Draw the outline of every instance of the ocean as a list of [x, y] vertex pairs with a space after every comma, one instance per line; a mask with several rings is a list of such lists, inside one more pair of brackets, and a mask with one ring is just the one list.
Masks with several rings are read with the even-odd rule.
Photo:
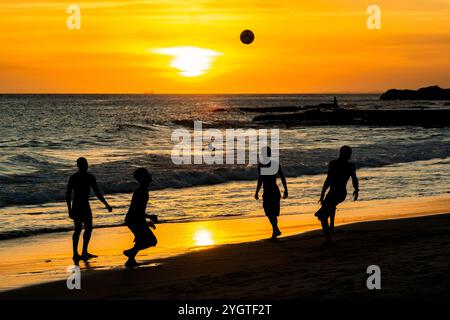
[[[68, 230], [73, 226], [67, 215], [64, 198], [68, 178], [76, 169], [75, 160], [82, 155], [88, 159], [91, 173], [95, 174], [99, 185], [114, 209], [110, 214], [93, 199], [94, 221], [96, 228], [121, 225], [135, 185], [132, 175], [135, 168], [144, 166], [152, 173], [154, 181], [151, 187], [149, 212], [158, 214], [161, 223], [178, 222], [264, 214], [260, 204], [253, 199], [256, 175], [255, 165], [173, 165], [170, 156], [175, 143], [170, 139], [173, 131], [180, 128], [192, 130], [192, 121], [201, 120], [205, 127], [223, 130], [230, 128], [280, 128], [280, 160], [290, 188], [290, 196], [282, 206], [306, 206], [318, 201], [328, 161], [337, 157], [339, 146], [346, 144], [353, 147], [353, 160], [357, 167], [360, 179], [360, 200], [430, 196], [448, 193], [450, 182], [450, 128], [346, 126], [263, 126], [252, 121], [255, 113], [239, 110], [246, 107], [308, 106], [332, 102], [334, 95], [316, 95], [0, 95], [0, 240], [43, 233]], [[372, 94], [362, 95], [341, 94], [336, 97], [343, 108], [388, 110], [417, 108], [432, 109], [448, 108], [443, 101], [379, 101], [379, 95]]]

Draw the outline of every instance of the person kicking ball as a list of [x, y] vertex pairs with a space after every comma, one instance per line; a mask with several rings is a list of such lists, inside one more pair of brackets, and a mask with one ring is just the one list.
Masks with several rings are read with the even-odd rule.
[[[144, 168], [140, 168], [134, 171], [134, 178], [139, 184], [138, 188], [134, 191], [129, 209], [125, 219], [125, 224], [135, 236], [134, 242], [135, 242], [134, 246], [130, 249], [124, 251], [123, 253], [128, 259], [125, 265], [127, 267], [133, 267], [138, 265], [135, 258], [139, 251], [143, 250], [150, 247], [156, 246], [157, 240], [150, 228], [156, 229], [155, 223], [158, 221], [155, 215], [146, 214], [146, 209], [149, 198], [148, 187], [152, 180], [151, 174]], [[145, 221], [147, 217], [151, 220], [149, 222]]]
[[[337, 205], [344, 201], [347, 195], [346, 185], [351, 176], [353, 186], [354, 188], [353, 197], [355, 201], [358, 199], [359, 191], [359, 185], [356, 173], [355, 165], [349, 161], [352, 154], [352, 149], [348, 146], [342, 146], [340, 150], [340, 154], [339, 158], [330, 162], [328, 168], [328, 174], [323, 186], [320, 199], [321, 207], [314, 215], [321, 221], [323, 231], [328, 245], [332, 244], [332, 234], [334, 231], [334, 224]], [[329, 188], [329, 191], [325, 198], [325, 193]], [[330, 224], [328, 224], [328, 219], [330, 219]]]

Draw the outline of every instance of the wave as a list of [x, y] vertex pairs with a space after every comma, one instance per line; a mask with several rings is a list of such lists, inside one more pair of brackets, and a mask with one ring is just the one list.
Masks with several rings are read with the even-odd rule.
[[[238, 120], [224, 120], [206, 121], [202, 121], [202, 128], [222, 129], [235, 128], [240, 128], [257, 127], [257, 124], [251, 122], [251, 117], [250, 119]], [[191, 119], [180, 119], [171, 121], [172, 125], [176, 127], [181, 127], [189, 129], [193, 129], [195, 120]]]
[[45, 157], [35, 154], [29, 155], [31, 154], [21, 154], [10, 157], [8, 160], [11, 161], [9, 162], [27, 164], [36, 165], [47, 164], [49, 163]]
[[[42, 228], [22, 230], [14, 230], [10, 231], [0, 232], [0, 241], [3, 240], [13, 239], [33, 236], [42, 234], [46, 234], [72, 231], [74, 227], [55, 227], [51, 228]], [[106, 225], [96, 226], [95, 229], [104, 228], [117, 227], [123, 224], [112, 224]]]
[[[96, 175], [99, 186], [105, 194], [127, 193], [132, 192], [136, 186], [132, 176], [134, 170], [138, 167], [146, 167], [152, 172], [154, 179], [152, 189], [183, 188], [204, 185], [209, 185], [242, 180], [252, 180], [257, 178], [257, 173], [254, 165], [192, 165], [175, 166], [169, 156], [153, 154], [142, 156], [133, 156], [129, 158], [90, 166], [90, 171]], [[34, 173], [0, 176], [0, 207], [15, 205], [40, 204], [48, 202], [64, 200], [67, 180], [74, 169], [65, 165], [49, 162], [39, 157], [22, 155], [16, 157], [16, 162], [33, 164], [36, 168]], [[365, 145], [361, 145], [354, 148], [354, 161], [357, 166], [363, 168], [378, 167], [398, 163], [450, 157], [450, 145], [447, 141], [436, 144], [425, 141], [410, 140], [408, 144], [403, 141]], [[336, 149], [323, 149], [307, 150], [300, 148], [282, 150], [281, 161], [285, 175], [292, 177], [326, 173], [328, 161], [336, 157]]]
[[140, 125], [140, 124], [122, 123], [124, 124], [118, 124], [117, 126], [117, 130], [120, 131], [121, 131], [127, 128], [142, 130], [151, 131], [155, 131], [155, 128], [154, 128], [150, 126]]

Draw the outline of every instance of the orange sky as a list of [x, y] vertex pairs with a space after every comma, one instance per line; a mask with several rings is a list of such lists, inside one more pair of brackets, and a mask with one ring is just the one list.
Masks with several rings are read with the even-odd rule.
[[[411, 88], [434, 84], [450, 88], [450, 0], [284, 0], [277, 1], [269, 0], [153, 0], [149, 1], [95, 0], [89, 1], [33, 0], [0, 1], [0, 92], [35, 93], [140, 93], [152, 90], [156, 93], [287, 93], [342, 92], [380, 92], [392, 87]], [[173, 57], [166, 53], [174, 47], [195, 47], [215, 52], [210, 65], [201, 75], [185, 77], [173, 65]], [[382, 8], [382, 29], [371, 31], [366, 28], [367, 6], [374, 3]], [[81, 7], [81, 30], [70, 30], [66, 27], [67, 7], [74, 2]], [[248, 46], [239, 42], [239, 33], [245, 29], [254, 30], [256, 41]]]

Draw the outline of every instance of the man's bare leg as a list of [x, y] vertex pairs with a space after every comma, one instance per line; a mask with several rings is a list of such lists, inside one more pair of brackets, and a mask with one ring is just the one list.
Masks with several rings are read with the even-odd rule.
[[272, 238], [272, 239], [276, 239], [280, 234], [281, 236], [281, 232], [278, 227], [278, 220], [276, 216], [272, 216], [274, 217], [268, 217], [269, 220], [272, 226], [273, 231]]
[[124, 251], [123, 250], [123, 254], [128, 257], [128, 259], [125, 264], [126, 267], [134, 267], [138, 265], [137, 261], [135, 259], [136, 256], [140, 250], [140, 248], [136, 243], [132, 248]]
[[330, 208], [331, 211], [330, 212], [330, 232], [333, 233], [335, 229], [334, 226], [336, 210], [336, 207]]
[[329, 244], [333, 243], [332, 242], [330, 228], [328, 224], [328, 219], [325, 219], [321, 221], [322, 228], [326, 239], [326, 243]]
[[89, 253], [88, 250], [89, 243], [90, 241], [93, 228], [92, 225], [92, 221], [86, 221], [85, 224], [85, 228], [83, 236], [83, 247], [82, 254], [81, 258], [86, 260], [88, 259], [97, 257], [98, 256]]
[[80, 235], [82, 230], [82, 226], [81, 222], [75, 222], [75, 229], [72, 237], [73, 243], [73, 261], [81, 259], [78, 253], [78, 247]]

